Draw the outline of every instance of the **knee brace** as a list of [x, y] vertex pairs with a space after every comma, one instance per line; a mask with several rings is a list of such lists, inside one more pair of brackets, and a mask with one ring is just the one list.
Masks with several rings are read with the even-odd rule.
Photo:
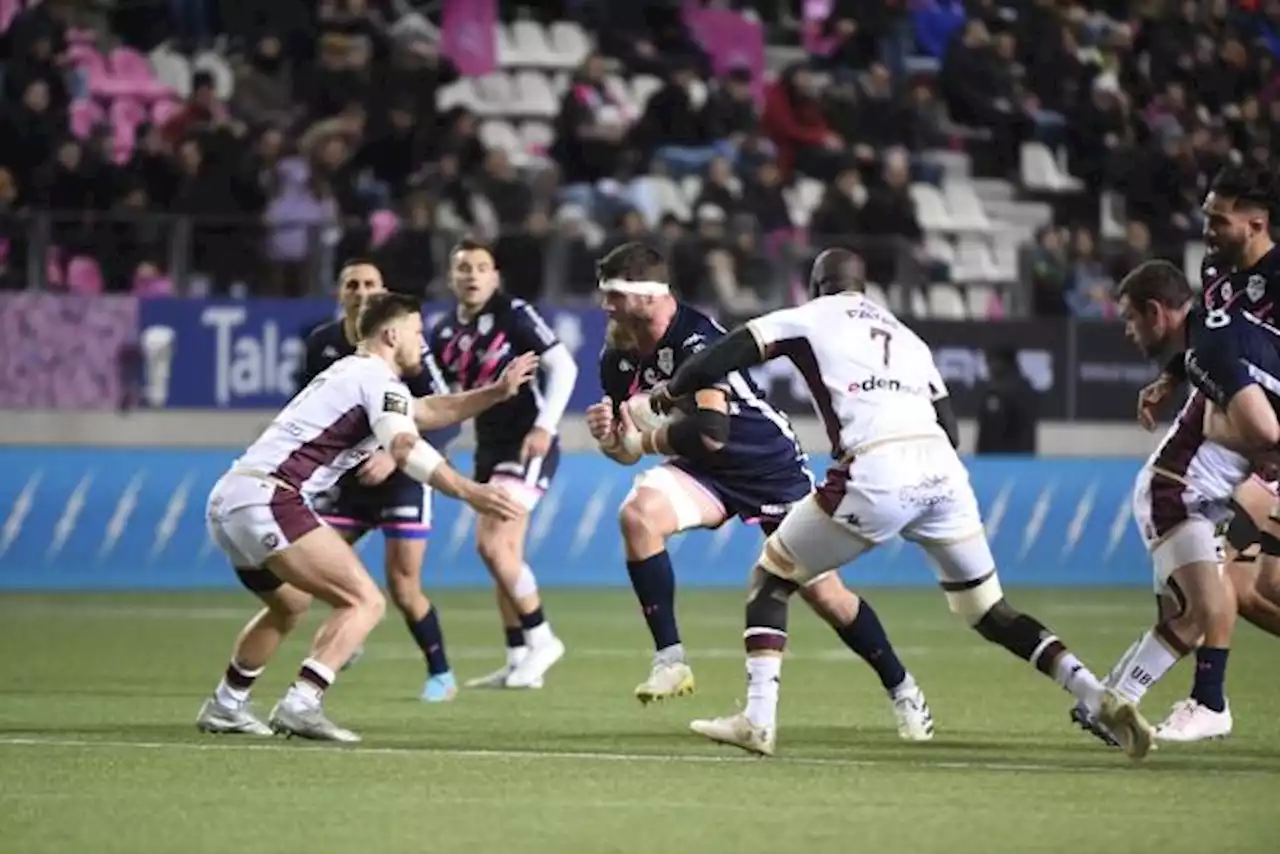
[[522, 567], [512, 587], [512, 595], [516, 598], [522, 598], [534, 595], [538, 592], [536, 577], [526, 562]]
[[746, 625], [744, 637], [747, 652], [772, 651], [781, 652], [785, 647], [787, 635], [788, 607], [789, 597], [799, 588], [796, 583], [779, 577], [757, 565], [753, 570], [746, 611]]

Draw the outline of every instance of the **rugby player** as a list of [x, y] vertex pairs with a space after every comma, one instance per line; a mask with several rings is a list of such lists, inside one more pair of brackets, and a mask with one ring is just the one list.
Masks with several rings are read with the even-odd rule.
[[[665, 540], [683, 530], [719, 527], [734, 517], [758, 522], [770, 534], [790, 507], [813, 491], [812, 478], [788, 419], [767, 403], [748, 374], [735, 372], [694, 392], [685, 417], [654, 429], [638, 431], [629, 420], [627, 401], [669, 379], [688, 358], [726, 335], [720, 324], [672, 297], [666, 260], [655, 248], [634, 241], [617, 247], [598, 263], [598, 280], [609, 322], [609, 341], [599, 361], [604, 400], [588, 409], [588, 424], [604, 455], [624, 465], [635, 465], [645, 454], [658, 454], [668, 459], [638, 475], [619, 512], [629, 577], [654, 641], [655, 655], [649, 675], [634, 691], [642, 704], [694, 691], [694, 680], [679, 633], [675, 610], [675, 578]], [[874, 609], [847, 589], [833, 571], [805, 587], [800, 593], [835, 630], [843, 642], [872, 665], [891, 699], [901, 737], [912, 741], [932, 738], [933, 723], [924, 694], [901, 663]]]
[[[524, 508], [505, 491], [476, 483], [456, 473], [420, 435], [420, 431], [441, 428], [515, 396], [536, 370], [536, 356], [517, 358], [498, 381], [468, 395], [414, 399], [402, 380], [423, 370], [423, 323], [418, 302], [407, 295], [376, 294], [368, 298], [358, 322], [359, 353], [339, 361], [319, 375], [288, 404], [212, 489], [206, 509], [210, 536], [231, 561], [241, 582], [266, 605], [241, 631], [224, 677], [200, 711], [196, 726], [205, 732], [268, 735], [275, 732], [315, 739], [352, 742], [360, 736], [329, 721], [321, 702], [342, 667], [383, 615], [384, 598], [349, 543], [311, 510], [312, 501], [381, 446], [409, 477], [469, 503], [478, 513], [511, 520], [524, 515]], [[334, 608], [320, 628], [294, 682], [263, 724], [247, 707], [251, 689], [281, 643], [307, 609], [315, 596]]]
[[[457, 299], [456, 307], [437, 322], [429, 335], [430, 347], [448, 382], [468, 390], [490, 382], [519, 352], [532, 351], [542, 358], [539, 380], [476, 419], [475, 478], [506, 491], [531, 513], [554, 477], [559, 459], [557, 431], [576, 382], [577, 366], [570, 352], [531, 305], [499, 291], [499, 275], [491, 249], [469, 238], [458, 243], [450, 252], [449, 286]], [[504, 627], [507, 658], [505, 665], [494, 672], [466, 683], [468, 687], [539, 688], [545, 674], [566, 651], [545, 616], [534, 573], [524, 559], [524, 541], [529, 527], [526, 515], [512, 519], [480, 516], [476, 524], [476, 548], [494, 580]]]
[[[331, 491], [317, 498], [316, 508], [321, 518], [353, 544], [374, 529], [381, 530], [385, 543], [384, 574], [391, 599], [426, 661], [427, 677], [419, 696], [426, 702], [449, 701], [456, 695], [456, 682], [448, 661], [438, 610], [422, 591], [422, 571], [431, 524], [431, 489], [398, 469], [389, 454], [379, 448], [359, 468], [345, 475]], [[356, 349], [358, 316], [366, 296], [387, 291], [379, 268], [364, 259], [351, 259], [342, 266], [338, 278], [338, 295], [343, 317], [315, 328], [306, 338], [304, 366], [298, 381], [301, 389], [337, 360], [353, 354]], [[430, 353], [424, 351], [423, 371], [404, 379], [414, 397], [444, 394], [448, 389]], [[435, 448], [444, 449], [460, 429], [456, 426], [423, 437]]]
[[[1149, 261], [1134, 269], [1118, 286], [1118, 300], [1127, 335], [1149, 356], [1162, 357], [1173, 351], [1182, 353], [1193, 392], [1135, 482], [1134, 517], [1152, 558], [1159, 609], [1157, 623], [1129, 648], [1107, 678], [1108, 686], [1133, 705], [1183, 657], [1197, 649], [1197, 685], [1194, 700], [1202, 709], [1200, 727], [1225, 734], [1230, 725], [1223, 688], [1231, 633], [1235, 617], [1230, 586], [1223, 583], [1217, 529], [1230, 519], [1232, 495], [1248, 480], [1254, 468], [1280, 440], [1280, 427], [1267, 386], [1280, 376], [1280, 333], [1248, 312], [1200, 306], [1183, 272], [1166, 261]], [[1169, 721], [1171, 740], [1178, 739], [1175, 729], [1188, 729], [1187, 721]], [[1108, 710], [1104, 708], [1097, 722], [1109, 730]], [[1077, 708], [1072, 718], [1089, 726]], [[1258, 590], [1264, 593], [1267, 576], [1264, 571]], [[1261, 537], [1262, 551], [1267, 551], [1267, 537]]]
[[950, 607], [984, 638], [1003, 647], [1051, 678], [1091, 708], [1123, 706], [1130, 712], [1113, 716], [1129, 726], [1122, 735], [1143, 738], [1136, 709], [1105, 689], [1055, 634], [1036, 619], [1015, 609], [1004, 596], [967, 471], [955, 450], [957, 439], [949, 398], [928, 346], [888, 311], [865, 297], [862, 279], [852, 274], [846, 250], [834, 249], [819, 255], [810, 280], [811, 302], [760, 317], [688, 359], [665, 388], [656, 389], [650, 400], [657, 411], [668, 412], [680, 401], [728, 375], [781, 356], [789, 357], [806, 381], [837, 460], [816, 492], [796, 504], [766, 541], [751, 578], [746, 612], [747, 706], [742, 713], [690, 724], [695, 733], [765, 756], [775, 752], [779, 684], [791, 594], [898, 534], [923, 547], [929, 556]]

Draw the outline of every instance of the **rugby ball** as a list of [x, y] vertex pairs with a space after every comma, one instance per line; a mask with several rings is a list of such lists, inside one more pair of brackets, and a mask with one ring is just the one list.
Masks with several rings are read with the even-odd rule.
[[629, 398], [623, 405], [626, 409], [636, 427], [642, 431], [651, 431], [656, 430], [683, 416], [678, 410], [673, 410], [669, 415], [660, 415], [652, 410], [650, 403], [650, 396], [646, 393], [639, 393]]

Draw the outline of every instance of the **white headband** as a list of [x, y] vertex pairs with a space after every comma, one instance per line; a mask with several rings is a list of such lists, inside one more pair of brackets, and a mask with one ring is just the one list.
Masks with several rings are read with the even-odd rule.
[[642, 296], [663, 296], [670, 294], [670, 288], [667, 283], [652, 281], [631, 281], [619, 279], [600, 280], [599, 291]]

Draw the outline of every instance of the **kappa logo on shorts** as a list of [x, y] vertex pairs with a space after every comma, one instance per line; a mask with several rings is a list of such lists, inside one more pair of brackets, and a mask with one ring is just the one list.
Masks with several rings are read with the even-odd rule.
[[274, 550], [280, 545], [280, 538], [276, 533], [272, 532], [267, 534], [262, 537], [261, 542], [264, 547], [269, 550]]

